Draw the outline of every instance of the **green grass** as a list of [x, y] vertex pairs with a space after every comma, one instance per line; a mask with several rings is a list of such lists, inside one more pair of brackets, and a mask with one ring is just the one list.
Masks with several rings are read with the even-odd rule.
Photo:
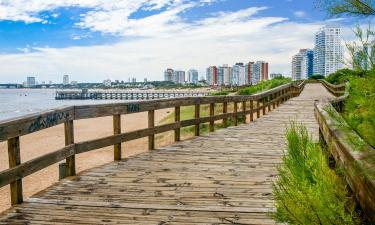
[[335, 171], [331, 170], [328, 165], [327, 158], [318, 144], [312, 142], [310, 135], [304, 126], [296, 123], [291, 123], [287, 130], [288, 151], [284, 153], [282, 163], [278, 169], [279, 175], [273, 190], [277, 209], [274, 216], [277, 221], [283, 223], [308, 225], [312, 224], [331, 225], [360, 224], [354, 211], [354, 205], [349, 197], [344, 181], [336, 175]]
[[229, 92], [227, 91], [216, 91], [218, 92], [214, 92], [209, 95], [213, 96], [224, 96], [229, 94]]
[[255, 85], [241, 89], [237, 92], [237, 94], [242, 95], [250, 95], [259, 92], [268, 90], [287, 83], [291, 82], [291, 80], [290, 78], [278, 77], [271, 80], [266, 81], [262, 81], [256, 85]]
[[332, 84], [339, 84], [345, 82], [350, 82], [349, 96], [344, 103], [345, 107], [342, 115], [349, 126], [363, 138], [367, 143], [373, 147], [375, 147], [375, 70], [369, 71], [357, 71], [346, 69], [344, 69], [330, 75], [325, 79]]

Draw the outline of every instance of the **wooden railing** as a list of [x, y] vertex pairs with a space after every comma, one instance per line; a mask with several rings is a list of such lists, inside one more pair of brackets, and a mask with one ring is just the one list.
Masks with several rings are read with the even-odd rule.
[[[349, 84], [333, 85], [325, 81], [320, 82], [334, 95], [340, 97], [327, 102], [315, 102], [315, 115], [318, 121], [320, 129], [319, 130], [320, 136], [326, 143], [330, 152], [334, 158], [336, 163], [342, 167], [347, 182], [357, 199], [361, 207], [371, 221], [375, 223], [375, 179], [373, 175], [368, 176], [368, 171], [374, 169], [375, 165], [371, 165], [366, 158], [370, 155], [374, 157], [375, 149], [369, 145], [354, 131], [350, 129], [340, 114], [344, 109], [344, 101], [349, 95]], [[360, 145], [353, 143], [354, 138], [358, 143], [362, 143]]]
[[[228, 125], [227, 120], [232, 117], [234, 125], [238, 125], [238, 118], [250, 115], [250, 121], [253, 121], [253, 113], [259, 118], [261, 113], [266, 115], [266, 108], [270, 111], [280, 104], [292, 97], [299, 95], [305, 84], [304, 82], [295, 82], [280, 86], [258, 94], [243, 96], [222, 96], [181, 98], [108, 104], [65, 107], [51, 110], [6, 121], [0, 123], [0, 141], [8, 141], [9, 169], [0, 172], [0, 187], [10, 184], [12, 205], [21, 203], [23, 199], [22, 188], [22, 178], [34, 173], [53, 164], [66, 160], [66, 176], [72, 176], [76, 174], [75, 155], [109, 146], [114, 146], [114, 160], [122, 160], [121, 143], [141, 138], [148, 137], [148, 149], [155, 149], [155, 134], [174, 130], [174, 141], [180, 141], [180, 128], [190, 126], [195, 126], [195, 136], [200, 136], [200, 124], [209, 122], [209, 131], [214, 132], [214, 121], [223, 120], [224, 128]], [[65, 147], [22, 163], [20, 156], [20, 137], [41, 130], [58, 125], [64, 123], [65, 137]], [[78, 120], [106, 116], [113, 116], [113, 135], [83, 142], [74, 143], [74, 121]], [[121, 115], [148, 111], [148, 128], [129, 132], [121, 133]], [[175, 122], [163, 125], [155, 126], [155, 111], [166, 108], [175, 108]], [[190, 106], [195, 105], [195, 119], [180, 121], [180, 110], [182, 106]], [[209, 104], [209, 117], [200, 117], [200, 108], [201, 104]], [[223, 104], [223, 114], [214, 115], [215, 104]], [[228, 112], [228, 103], [234, 103], [234, 112]], [[242, 103], [242, 109], [238, 108], [238, 103]], [[246, 108], [247, 101], [250, 105], [250, 109]]]

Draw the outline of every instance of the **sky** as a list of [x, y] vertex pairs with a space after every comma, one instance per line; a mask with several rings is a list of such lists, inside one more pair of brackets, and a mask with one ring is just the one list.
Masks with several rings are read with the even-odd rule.
[[181, 70], [198, 69], [200, 76], [205, 75], [205, 69], [209, 66], [261, 60], [269, 62], [270, 73], [282, 73], [289, 76], [291, 69], [291, 58], [301, 48], [313, 48], [315, 32], [324, 25], [333, 23], [342, 26], [344, 40], [351, 40], [353, 26], [359, 22], [352, 18], [331, 18], [323, 11], [317, 8], [313, 0], [116, 0], [0, 0], [0, 83], [19, 83], [25, 80], [27, 76], [35, 76], [38, 82], [51, 81], [61, 83], [64, 74], [68, 74], [71, 80], [82, 82], [100, 82], [106, 79], [127, 81], [128, 78], [135, 77], [139, 80], [162, 80], [164, 69], [169, 68]]

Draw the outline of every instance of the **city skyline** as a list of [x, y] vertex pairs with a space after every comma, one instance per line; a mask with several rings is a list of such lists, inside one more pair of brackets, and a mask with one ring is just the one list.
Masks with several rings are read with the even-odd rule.
[[[204, 74], [207, 65], [228, 63], [234, 64], [244, 58], [261, 58], [271, 63], [270, 73], [290, 74], [290, 59], [300, 46], [312, 47], [314, 39], [311, 32], [325, 24], [334, 22], [343, 25], [343, 36], [351, 37], [351, 28], [355, 21], [347, 18], [331, 19], [324, 13], [315, 8], [312, 1], [245, 1], [233, 0], [216, 1], [212, 0], [190, 1], [135, 1], [130, 8], [129, 0], [119, 1], [115, 3], [105, 3], [94, 0], [76, 3], [63, 3], [59, 1], [48, 4], [33, 0], [27, 1], [16, 0], [8, 3], [0, 3], [0, 26], [2, 33], [0, 40], [0, 83], [16, 82], [21, 83], [28, 75], [38, 77], [42, 80], [57, 82], [64, 73], [74, 76], [78, 82], [86, 81], [99, 82], [107, 78], [112, 80], [136, 77], [140, 80], [146, 77], [151, 80], [163, 80], [162, 73], [165, 68], [172, 67], [179, 69], [196, 68], [200, 74]], [[122, 12], [121, 17], [116, 13]]]

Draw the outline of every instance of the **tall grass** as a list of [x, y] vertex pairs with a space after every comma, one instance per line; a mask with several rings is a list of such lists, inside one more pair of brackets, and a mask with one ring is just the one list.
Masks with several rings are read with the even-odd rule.
[[268, 90], [287, 83], [291, 82], [291, 79], [289, 78], [279, 77], [274, 78], [274, 79], [266, 81], [262, 81], [256, 85], [255, 85], [241, 89], [238, 92], [239, 95], [250, 95], [259, 92]]
[[278, 222], [286, 222], [290, 224], [301, 224], [305, 225], [317, 224], [324, 225], [328, 224], [332, 225], [359, 224], [354, 211], [354, 206], [349, 199], [345, 183], [329, 167], [327, 159], [319, 145], [312, 142], [310, 135], [304, 126], [292, 122], [287, 129], [287, 133], [288, 151], [284, 154], [282, 163], [278, 169], [279, 175], [278, 179], [275, 183], [273, 191], [275, 197], [277, 210], [274, 216]]

